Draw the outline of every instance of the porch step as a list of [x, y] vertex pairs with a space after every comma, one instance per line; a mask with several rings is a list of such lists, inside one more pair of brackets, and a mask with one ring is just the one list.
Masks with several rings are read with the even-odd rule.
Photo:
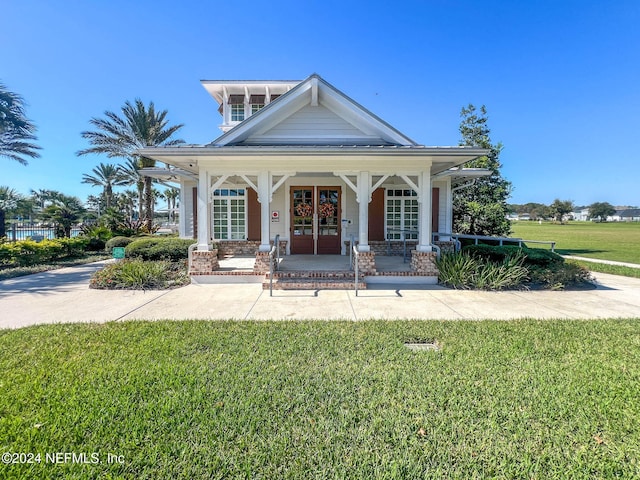
[[[273, 288], [281, 290], [317, 290], [321, 289], [326, 290], [331, 289], [336, 290], [351, 289], [355, 289], [355, 274], [350, 271], [280, 271], [273, 274]], [[270, 279], [268, 273], [263, 282], [263, 289], [268, 290], [270, 287]], [[366, 289], [366, 284], [361, 275], [358, 285], [358, 289]]]

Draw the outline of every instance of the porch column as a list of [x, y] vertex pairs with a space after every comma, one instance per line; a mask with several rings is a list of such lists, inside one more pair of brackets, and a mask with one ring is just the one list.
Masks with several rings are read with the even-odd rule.
[[259, 252], [269, 252], [271, 248], [270, 241], [270, 206], [271, 188], [270, 173], [267, 171], [262, 171], [258, 173], [257, 181], [258, 193], [258, 200], [261, 206], [261, 243], [259, 247]]
[[432, 233], [431, 223], [432, 217], [432, 197], [431, 178], [430, 171], [422, 171], [419, 176], [418, 190], [419, 212], [419, 242], [416, 249], [420, 252], [432, 252]]
[[198, 227], [197, 232], [198, 251], [209, 251], [209, 246], [210, 218], [208, 205], [209, 199], [210, 173], [204, 168], [200, 166], [199, 173], [198, 186], [197, 209], [198, 214], [197, 223]]
[[368, 214], [371, 191], [371, 176], [369, 171], [363, 171], [358, 173], [358, 182], [357, 187], [358, 191], [357, 196], [357, 200], [359, 204], [359, 242], [358, 251], [363, 252], [370, 252], [370, 247], [368, 243]]
[[179, 205], [179, 220], [178, 225], [180, 238], [189, 238], [189, 235], [187, 233], [187, 207], [186, 209], [187, 201], [187, 187], [184, 180], [181, 179], [180, 182]]

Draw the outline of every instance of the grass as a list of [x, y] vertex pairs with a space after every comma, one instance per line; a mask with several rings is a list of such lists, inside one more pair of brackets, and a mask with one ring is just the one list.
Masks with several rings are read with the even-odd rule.
[[[571, 222], [564, 225], [545, 222], [541, 224], [534, 222], [512, 222], [512, 236], [532, 240], [545, 240], [556, 241], [556, 252], [565, 255], [570, 255], [640, 264], [640, 222], [614, 222], [606, 223], [584, 222]], [[549, 247], [530, 243], [530, 247], [550, 248]]]
[[97, 261], [111, 258], [111, 255], [103, 252], [85, 252], [83, 256], [69, 257], [37, 265], [18, 267], [0, 267], [0, 281], [8, 279], [57, 269], [71, 266], [84, 264]]
[[[42, 463], [0, 466], [0, 478], [190, 478], [407, 478], [631, 478], [640, 476], [640, 442], [638, 388], [640, 377], [640, 324], [637, 320], [433, 322], [133, 322], [92, 325], [70, 324], [0, 331], [0, 452], [42, 453]], [[100, 464], [44, 463], [46, 452], [96, 453]], [[402, 343], [420, 338], [438, 342], [441, 351], [410, 352]], [[106, 462], [110, 453], [123, 461]]]
[[640, 278], [640, 268], [627, 267], [623, 266], [604, 264], [583, 261], [571, 260], [570, 262], [580, 265], [589, 270], [593, 272], [597, 272], [610, 274], [623, 276], [635, 278]]

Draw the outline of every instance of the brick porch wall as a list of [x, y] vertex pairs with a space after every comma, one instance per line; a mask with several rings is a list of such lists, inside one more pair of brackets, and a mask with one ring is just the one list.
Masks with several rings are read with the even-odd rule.
[[422, 275], [429, 276], [438, 276], [438, 270], [436, 266], [435, 262], [437, 255], [435, 252], [419, 252], [414, 250], [412, 251], [411, 266], [411, 270]]
[[[254, 256], [258, 250], [260, 245], [260, 241], [234, 240], [225, 241], [218, 241], [218, 250], [221, 257], [230, 256]], [[280, 240], [280, 255], [284, 256], [286, 253], [287, 240]]]
[[[369, 241], [369, 245], [372, 252], [373, 252], [377, 255], [387, 256], [387, 241]], [[403, 242], [398, 240], [392, 240], [390, 247], [390, 256], [402, 256], [404, 249]], [[416, 248], [417, 242], [418, 241], [413, 240], [407, 241], [406, 248], [408, 253]], [[348, 239], [345, 243], [348, 252], [350, 246], [350, 241]]]
[[219, 268], [218, 257], [218, 249], [214, 249], [209, 251], [193, 251], [191, 255], [191, 262], [189, 268], [189, 275], [210, 275]]

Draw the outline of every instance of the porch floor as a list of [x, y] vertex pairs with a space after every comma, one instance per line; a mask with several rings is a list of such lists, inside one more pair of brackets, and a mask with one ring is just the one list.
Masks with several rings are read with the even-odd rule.
[[[288, 255], [280, 258], [280, 271], [350, 271], [349, 256], [337, 255]], [[230, 272], [234, 271], [239, 272], [252, 272], [255, 261], [255, 257], [251, 256], [233, 256], [219, 259], [219, 271], [224, 272]], [[410, 261], [404, 262], [402, 256], [393, 256], [375, 255], [377, 272], [411, 272]]]

